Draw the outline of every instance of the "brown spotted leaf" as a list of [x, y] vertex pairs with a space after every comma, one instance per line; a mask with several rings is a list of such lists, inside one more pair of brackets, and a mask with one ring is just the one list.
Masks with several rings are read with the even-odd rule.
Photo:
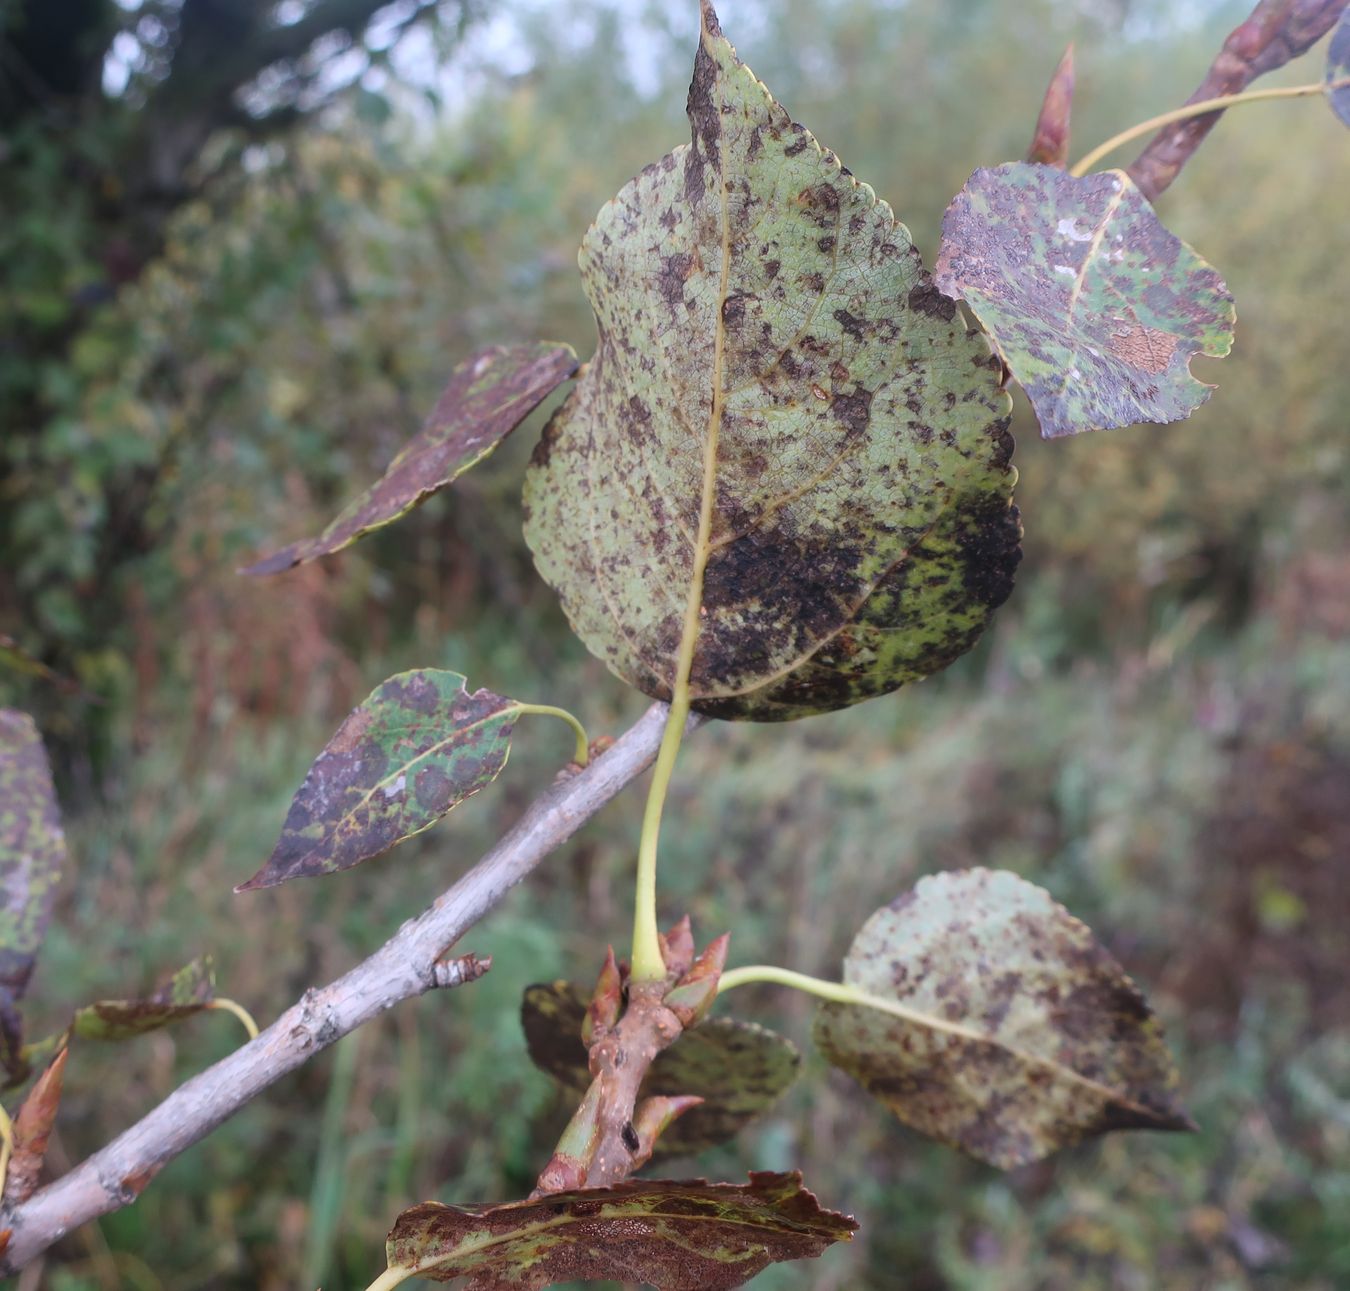
[[434, 824], [457, 805], [492, 782], [506, 764], [512, 731], [523, 706], [484, 689], [468, 694], [463, 675], [435, 668], [404, 672], [385, 681], [350, 714], [316, 760], [292, 802], [273, 854], [256, 875], [235, 891], [265, 888], [288, 880], [344, 870], [377, 855]]
[[257, 575], [273, 574], [338, 551], [412, 510], [493, 452], [499, 443], [578, 367], [572, 348], [561, 343], [486, 347], [456, 367], [444, 392], [422, 429], [397, 455], [380, 480], [343, 510], [317, 538], [292, 544], [242, 571]]
[[459, 1207], [426, 1202], [402, 1213], [389, 1235], [386, 1249], [389, 1268], [441, 1283], [465, 1276], [464, 1291], [533, 1291], [566, 1281], [607, 1280], [653, 1286], [660, 1291], [722, 1291], [741, 1286], [773, 1262], [817, 1257], [834, 1242], [850, 1240], [857, 1226], [853, 1218], [820, 1208], [814, 1196], [801, 1186], [801, 1174], [760, 1172], [743, 1185], [701, 1181], [630, 1181], [615, 1186], [553, 1193], [536, 1200], [481, 1207]]
[[[748, 1122], [771, 1106], [796, 1079], [801, 1054], [790, 1040], [756, 1024], [715, 1016], [684, 1033], [674, 1045], [656, 1056], [638, 1097], [700, 1095], [705, 1103], [684, 1113], [663, 1131], [654, 1148], [656, 1158], [690, 1154], [731, 1140]], [[575, 1093], [584, 1093], [591, 1083], [587, 1051], [580, 1037], [589, 993], [571, 983], [561, 981], [528, 987], [522, 1000], [522, 1022], [531, 1059], [541, 1069]]]
[[0, 709], [0, 1062], [12, 1077], [22, 1073], [22, 1026], [17, 1007], [25, 991], [50, 918], [55, 889], [67, 851], [50, 770], [41, 737], [31, 717], [17, 710]]
[[139, 999], [100, 1001], [76, 1010], [69, 1034], [81, 1039], [116, 1042], [133, 1038], [176, 1023], [203, 1011], [214, 999], [214, 972], [210, 956], [202, 956], [192, 961], [150, 995]]
[[1350, 8], [1347, 8], [1342, 14], [1332, 36], [1328, 50], [1328, 59], [1324, 88], [1332, 110], [1343, 123], [1350, 127]]
[[1071, 112], [1075, 81], [1073, 44], [1069, 44], [1047, 87], [1028, 154], [1027, 160], [1064, 169], [1067, 164], [1070, 135]]
[[844, 965], [844, 982], [876, 1000], [879, 1006], [828, 1003], [818, 1013], [815, 1036], [824, 1054], [891, 1109], [905, 1124], [1003, 1169], [1025, 1164], [1089, 1136], [1126, 1128], [1194, 1129], [1177, 1100], [1177, 1077], [1159, 1025], [1141, 993], [1089, 931], [1039, 888], [1010, 873], [977, 869], [934, 875], [872, 916], [856, 937]]
[[1188, 367], [1194, 355], [1221, 357], [1231, 350], [1235, 312], [1232, 297], [1216, 271], [1162, 226], [1151, 206], [1123, 171], [1107, 171], [1078, 178], [1048, 166], [1013, 163], [976, 171], [946, 212], [935, 279], [943, 292], [970, 305], [1031, 402], [1046, 438], [1148, 422], [1170, 422], [1186, 417], [1208, 398], [1212, 387], [1193, 378]]
[[27, 1200], [36, 1190], [51, 1131], [61, 1098], [63, 1077], [68, 1051], [63, 1048], [34, 1084], [13, 1120], [13, 1150], [3, 1188], [3, 1203], [8, 1206], [18, 1205]]
[[695, 710], [726, 719], [783, 720], [844, 707], [929, 675], [970, 648], [1010, 589], [1020, 547], [1001, 367], [924, 271], [909, 233], [886, 205], [786, 113], [738, 58], [705, 0], [688, 106], [693, 140], [647, 168], [602, 209], [582, 244], [579, 264], [598, 327], [598, 350], [537, 448], [525, 485], [526, 539], [581, 639], [621, 677], [655, 697], [669, 698], [679, 679], [682, 637], [691, 637], [690, 697]]

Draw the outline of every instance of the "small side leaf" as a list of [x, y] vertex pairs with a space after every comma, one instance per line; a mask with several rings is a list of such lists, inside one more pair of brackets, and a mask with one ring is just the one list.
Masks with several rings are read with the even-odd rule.
[[1142, 995], [1092, 933], [1039, 888], [1010, 873], [978, 869], [933, 875], [871, 917], [856, 937], [844, 965], [844, 982], [903, 1010], [903, 1017], [862, 1005], [828, 1003], [819, 1012], [814, 1035], [828, 1060], [855, 1078], [907, 1125], [1003, 1169], [1023, 1165], [1089, 1136], [1125, 1128], [1194, 1129], [1176, 1098], [1177, 1077], [1159, 1025]]
[[214, 1000], [214, 972], [210, 956], [202, 956], [192, 961], [152, 994], [140, 999], [99, 1001], [76, 1011], [69, 1033], [81, 1039], [117, 1042], [143, 1035], [197, 1014]]
[[1027, 158], [1029, 162], [1049, 165], [1063, 170], [1067, 164], [1070, 135], [1071, 111], [1075, 80], [1073, 43], [1066, 49], [1047, 87]]
[[0, 633], [0, 670], [6, 670], [37, 678], [51, 684], [65, 693], [78, 695], [86, 699], [96, 699], [85, 694], [78, 682], [55, 671], [34, 657], [13, 639], [7, 635]]
[[494, 780], [506, 763], [511, 735], [521, 705], [484, 689], [469, 695], [463, 675], [433, 668], [403, 672], [385, 681], [349, 715], [313, 765], [293, 800], [272, 856], [253, 878], [235, 889], [240, 892], [272, 886], [296, 877], [307, 877], [349, 869], [425, 829]]
[[22, 1027], [17, 1007], [25, 991], [50, 918], [54, 894], [66, 852], [59, 810], [43, 742], [32, 718], [17, 710], [0, 709], [0, 1061], [12, 1077], [22, 1069]]
[[[730, 1141], [744, 1126], [771, 1106], [796, 1079], [801, 1054], [789, 1039], [754, 1023], [714, 1016], [681, 1036], [677, 1043], [656, 1057], [638, 1097], [699, 1096], [705, 1101], [668, 1126], [654, 1146], [656, 1158], [691, 1154]], [[561, 981], [528, 987], [522, 1000], [522, 1023], [531, 1059], [535, 1065], [572, 1091], [584, 1093], [591, 1083], [587, 1052], [580, 1035], [587, 1008], [587, 993], [572, 983]]]
[[773, 1262], [817, 1257], [833, 1243], [850, 1239], [858, 1224], [850, 1217], [822, 1209], [813, 1195], [802, 1186], [800, 1173], [751, 1173], [749, 1184], [708, 1183], [704, 1181], [631, 1181], [610, 1187], [553, 1193], [539, 1199], [484, 1207], [458, 1207], [425, 1202], [402, 1213], [389, 1235], [386, 1249], [389, 1268], [442, 1283], [466, 1276], [464, 1291], [493, 1291], [506, 1287], [531, 1291], [565, 1282], [595, 1280], [636, 1281], [668, 1291], [726, 1291], [743, 1285]]
[[574, 350], [560, 343], [485, 348], [457, 366], [426, 424], [398, 454], [379, 481], [349, 505], [316, 538], [295, 543], [246, 568], [243, 573], [258, 575], [277, 573], [339, 550], [412, 510], [482, 460], [560, 384], [574, 374], [578, 365]]
[[27, 1200], [36, 1190], [50, 1134], [61, 1098], [63, 1075], [69, 1050], [62, 1049], [34, 1084], [14, 1119], [13, 1128], [14, 1146], [4, 1184], [3, 1201], [6, 1206], [15, 1206]]
[[1232, 296], [1216, 271], [1162, 225], [1150, 205], [1123, 170], [1076, 177], [1047, 166], [1011, 162], [993, 169], [977, 169], [946, 211], [935, 280], [942, 293], [968, 303], [1033, 406], [1046, 439], [1143, 422], [1166, 423], [1186, 417], [1208, 398], [1212, 387], [1193, 378], [1188, 367], [1194, 354], [1220, 358], [1231, 349], [1235, 314]]
[[1342, 14], [1329, 43], [1325, 91], [1332, 110], [1343, 123], [1350, 127], [1350, 7]]

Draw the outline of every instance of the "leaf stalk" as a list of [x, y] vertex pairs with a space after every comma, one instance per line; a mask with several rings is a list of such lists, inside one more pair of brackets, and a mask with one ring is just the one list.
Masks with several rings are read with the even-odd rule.
[[576, 749], [573, 761], [579, 766], [584, 768], [589, 762], [589, 741], [587, 733], [581, 722], [573, 714], [562, 708], [548, 705], [539, 705], [520, 703], [517, 708], [519, 714], [554, 717], [564, 721], [573, 729], [576, 737]]

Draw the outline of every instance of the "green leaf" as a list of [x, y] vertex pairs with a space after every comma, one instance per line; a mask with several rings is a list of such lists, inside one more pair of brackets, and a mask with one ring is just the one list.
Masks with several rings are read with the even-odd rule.
[[882, 1007], [827, 1003], [818, 1012], [815, 1038], [828, 1060], [854, 1077], [906, 1124], [1002, 1169], [1025, 1164], [1087, 1137], [1122, 1128], [1194, 1129], [1176, 1098], [1177, 1077], [1158, 1024], [1141, 993], [1091, 933], [1042, 890], [1010, 873], [976, 869], [933, 875], [870, 918], [854, 941], [844, 965], [844, 981], [879, 1001]]
[[852, 1218], [820, 1208], [814, 1196], [802, 1187], [800, 1173], [751, 1173], [749, 1184], [708, 1183], [704, 1181], [631, 1181], [611, 1187], [553, 1193], [534, 1200], [473, 1208], [424, 1203], [402, 1213], [388, 1237], [388, 1267], [440, 1283], [467, 1276], [464, 1291], [534, 1290], [563, 1282], [610, 1279], [626, 1283], [637, 1281], [668, 1291], [721, 1291], [743, 1285], [772, 1262], [817, 1257], [836, 1241], [849, 1240], [857, 1226]]
[[1343, 123], [1350, 127], [1350, 7], [1341, 16], [1331, 38], [1328, 50], [1328, 61], [1325, 82], [1325, 90], [1332, 110]]
[[214, 972], [210, 956], [201, 956], [174, 974], [170, 980], [150, 995], [139, 999], [100, 1001], [77, 1010], [69, 1032], [80, 1039], [118, 1042], [146, 1034], [190, 1017], [204, 1010], [214, 999]]
[[292, 802], [279, 839], [267, 863], [236, 892], [269, 887], [296, 877], [307, 877], [349, 869], [431, 826], [458, 804], [493, 781], [506, 764], [511, 733], [523, 706], [484, 689], [468, 694], [463, 675], [433, 668], [404, 672], [385, 681], [349, 715], [316, 760]]
[[343, 510], [316, 538], [295, 543], [243, 570], [254, 575], [272, 574], [338, 551], [412, 510], [493, 452], [500, 442], [577, 368], [576, 356], [568, 345], [544, 344], [487, 347], [457, 366], [428, 421], [395, 458], [380, 480]]
[[1031, 402], [1046, 438], [1146, 422], [1168, 422], [1184, 418], [1207, 399], [1212, 388], [1191, 376], [1188, 364], [1195, 353], [1219, 358], [1231, 350], [1235, 314], [1232, 297], [1216, 271], [1162, 226], [1148, 202], [1123, 170], [1074, 177], [1052, 167], [1011, 162], [993, 169], [977, 169], [946, 211], [935, 280], [943, 292], [970, 305]]
[[738, 59], [707, 3], [688, 105], [693, 140], [649, 167], [602, 209], [582, 245], [579, 264], [600, 332], [596, 354], [543, 435], [525, 482], [526, 539], [582, 641], [624, 679], [659, 699], [671, 697], [692, 587], [701, 585], [691, 680], [693, 708], [716, 717], [779, 720], [845, 707], [938, 670], [970, 648], [1010, 589], [1019, 551], [1002, 369], [924, 272], [908, 232], [887, 206], [786, 113]]
[[26, 713], [0, 708], [0, 1061], [12, 1077], [22, 1071], [22, 1024], [17, 1007], [25, 991], [50, 918], [56, 887], [67, 851], [47, 757], [36, 724]]
[[[656, 1057], [637, 1097], [696, 1095], [706, 1101], [681, 1115], [657, 1139], [654, 1154], [656, 1158], [690, 1154], [730, 1141], [747, 1123], [770, 1107], [796, 1079], [801, 1055], [789, 1039], [756, 1024], [723, 1017], [707, 1018]], [[531, 1059], [536, 1066], [578, 1094], [584, 1093], [592, 1081], [581, 1031], [590, 994], [571, 982], [559, 981], [527, 987], [522, 1002], [522, 1023]]]
[[77, 682], [56, 672], [30, 654], [12, 638], [0, 633], [0, 668], [41, 679], [69, 694], [81, 694], [81, 688]]

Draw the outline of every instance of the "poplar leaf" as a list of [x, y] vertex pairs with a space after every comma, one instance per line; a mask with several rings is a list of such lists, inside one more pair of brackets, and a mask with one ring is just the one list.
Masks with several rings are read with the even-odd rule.
[[203, 1011], [215, 997], [215, 982], [213, 965], [210, 956], [201, 956], [180, 969], [163, 985], [145, 998], [101, 1001], [77, 1009], [69, 1033], [82, 1039], [116, 1042], [137, 1037], [176, 1023]]
[[1328, 49], [1328, 60], [1324, 86], [1329, 103], [1336, 116], [1345, 124], [1350, 127], [1350, 7], [1342, 14], [1333, 33]]
[[[693, 139], [646, 169], [603, 208], [582, 242], [579, 267], [599, 328], [596, 354], [541, 438], [525, 482], [526, 539], [580, 638], [621, 677], [656, 698], [670, 698], [686, 621], [696, 627], [690, 685], [693, 709], [716, 717], [781, 720], [842, 708], [939, 670], [971, 647], [1011, 588], [1019, 542], [1001, 366], [925, 274], [909, 233], [886, 205], [786, 113], [738, 58], [705, 0], [688, 106]], [[689, 605], [702, 568], [701, 597]]]
[[438, 669], [419, 669], [398, 674], [383, 683], [349, 715], [316, 760], [292, 802], [279, 839], [269, 859], [254, 877], [235, 889], [240, 892], [272, 886], [296, 877], [309, 877], [351, 868], [431, 826], [457, 805], [492, 782], [506, 764], [511, 734], [522, 706], [483, 688], [469, 695], [462, 674]]
[[1176, 1098], [1177, 1077], [1159, 1025], [1141, 993], [1089, 930], [1037, 887], [1010, 873], [978, 869], [932, 875], [869, 919], [854, 941], [844, 965], [844, 982], [898, 1009], [902, 1016], [864, 1005], [825, 1003], [817, 1015], [815, 1038], [828, 1060], [852, 1076], [911, 1127], [1003, 1169], [1025, 1164], [1087, 1137], [1118, 1129], [1194, 1129]]
[[49, 765], [40, 734], [31, 716], [16, 710], [0, 709], [0, 1063], [13, 1078], [26, 1068], [21, 1054], [22, 1024], [17, 1007], [26, 990], [51, 914], [56, 886], [67, 851]]
[[834, 1242], [849, 1240], [857, 1227], [853, 1218], [822, 1209], [796, 1173], [759, 1172], [742, 1185], [701, 1181], [631, 1181], [610, 1187], [553, 1193], [531, 1200], [484, 1207], [458, 1207], [427, 1202], [402, 1212], [389, 1235], [386, 1248], [388, 1267], [441, 1283], [465, 1276], [464, 1291], [535, 1290], [564, 1282], [602, 1280], [649, 1285], [661, 1291], [726, 1291], [744, 1284], [773, 1262], [817, 1257]]
[[1032, 404], [1046, 439], [1145, 422], [1170, 422], [1189, 416], [1214, 388], [1193, 378], [1188, 365], [1195, 354], [1219, 358], [1231, 350], [1235, 314], [1233, 299], [1217, 272], [1163, 226], [1127, 173], [1113, 170], [1076, 178], [1050, 166], [1012, 163], [976, 171], [945, 213], [935, 282], [946, 295], [967, 302]]
[[[757, 1024], [724, 1017], [710, 1017], [683, 1033], [677, 1042], [657, 1055], [639, 1092], [638, 1101], [650, 1096], [698, 1096], [706, 1100], [671, 1123], [656, 1141], [654, 1157], [693, 1154], [729, 1141], [748, 1123], [770, 1107], [796, 1079], [801, 1054], [790, 1040]], [[522, 1002], [522, 1025], [531, 1059], [537, 1067], [577, 1094], [584, 1094], [592, 1080], [581, 1032], [589, 994], [574, 983], [560, 981], [527, 987]]]
[[1067, 164], [1070, 135], [1072, 101], [1075, 86], [1074, 49], [1072, 42], [1066, 49], [1046, 89], [1027, 158], [1031, 162], [1049, 165], [1063, 170]]
[[560, 384], [576, 372], [577, 360], [569, 345], [542, 344], [486, 347], [457, 366], [426, 424], [399, 453], [378, 482], [348, 505], [316, 538], [294, 543], [246, 568], [243, 573], [258, 575], [274, 574], [340, 550], [414, 509], [483, 459]]
[[64, 1070], [69, 1050], [63, 1049], [35, 1082], [13, 1120], [13, 1151], [4, 1181], [3, 1201], [6, 1206], [20, 1205], [36, 1191], [50, 1135], [61, 1098]]

